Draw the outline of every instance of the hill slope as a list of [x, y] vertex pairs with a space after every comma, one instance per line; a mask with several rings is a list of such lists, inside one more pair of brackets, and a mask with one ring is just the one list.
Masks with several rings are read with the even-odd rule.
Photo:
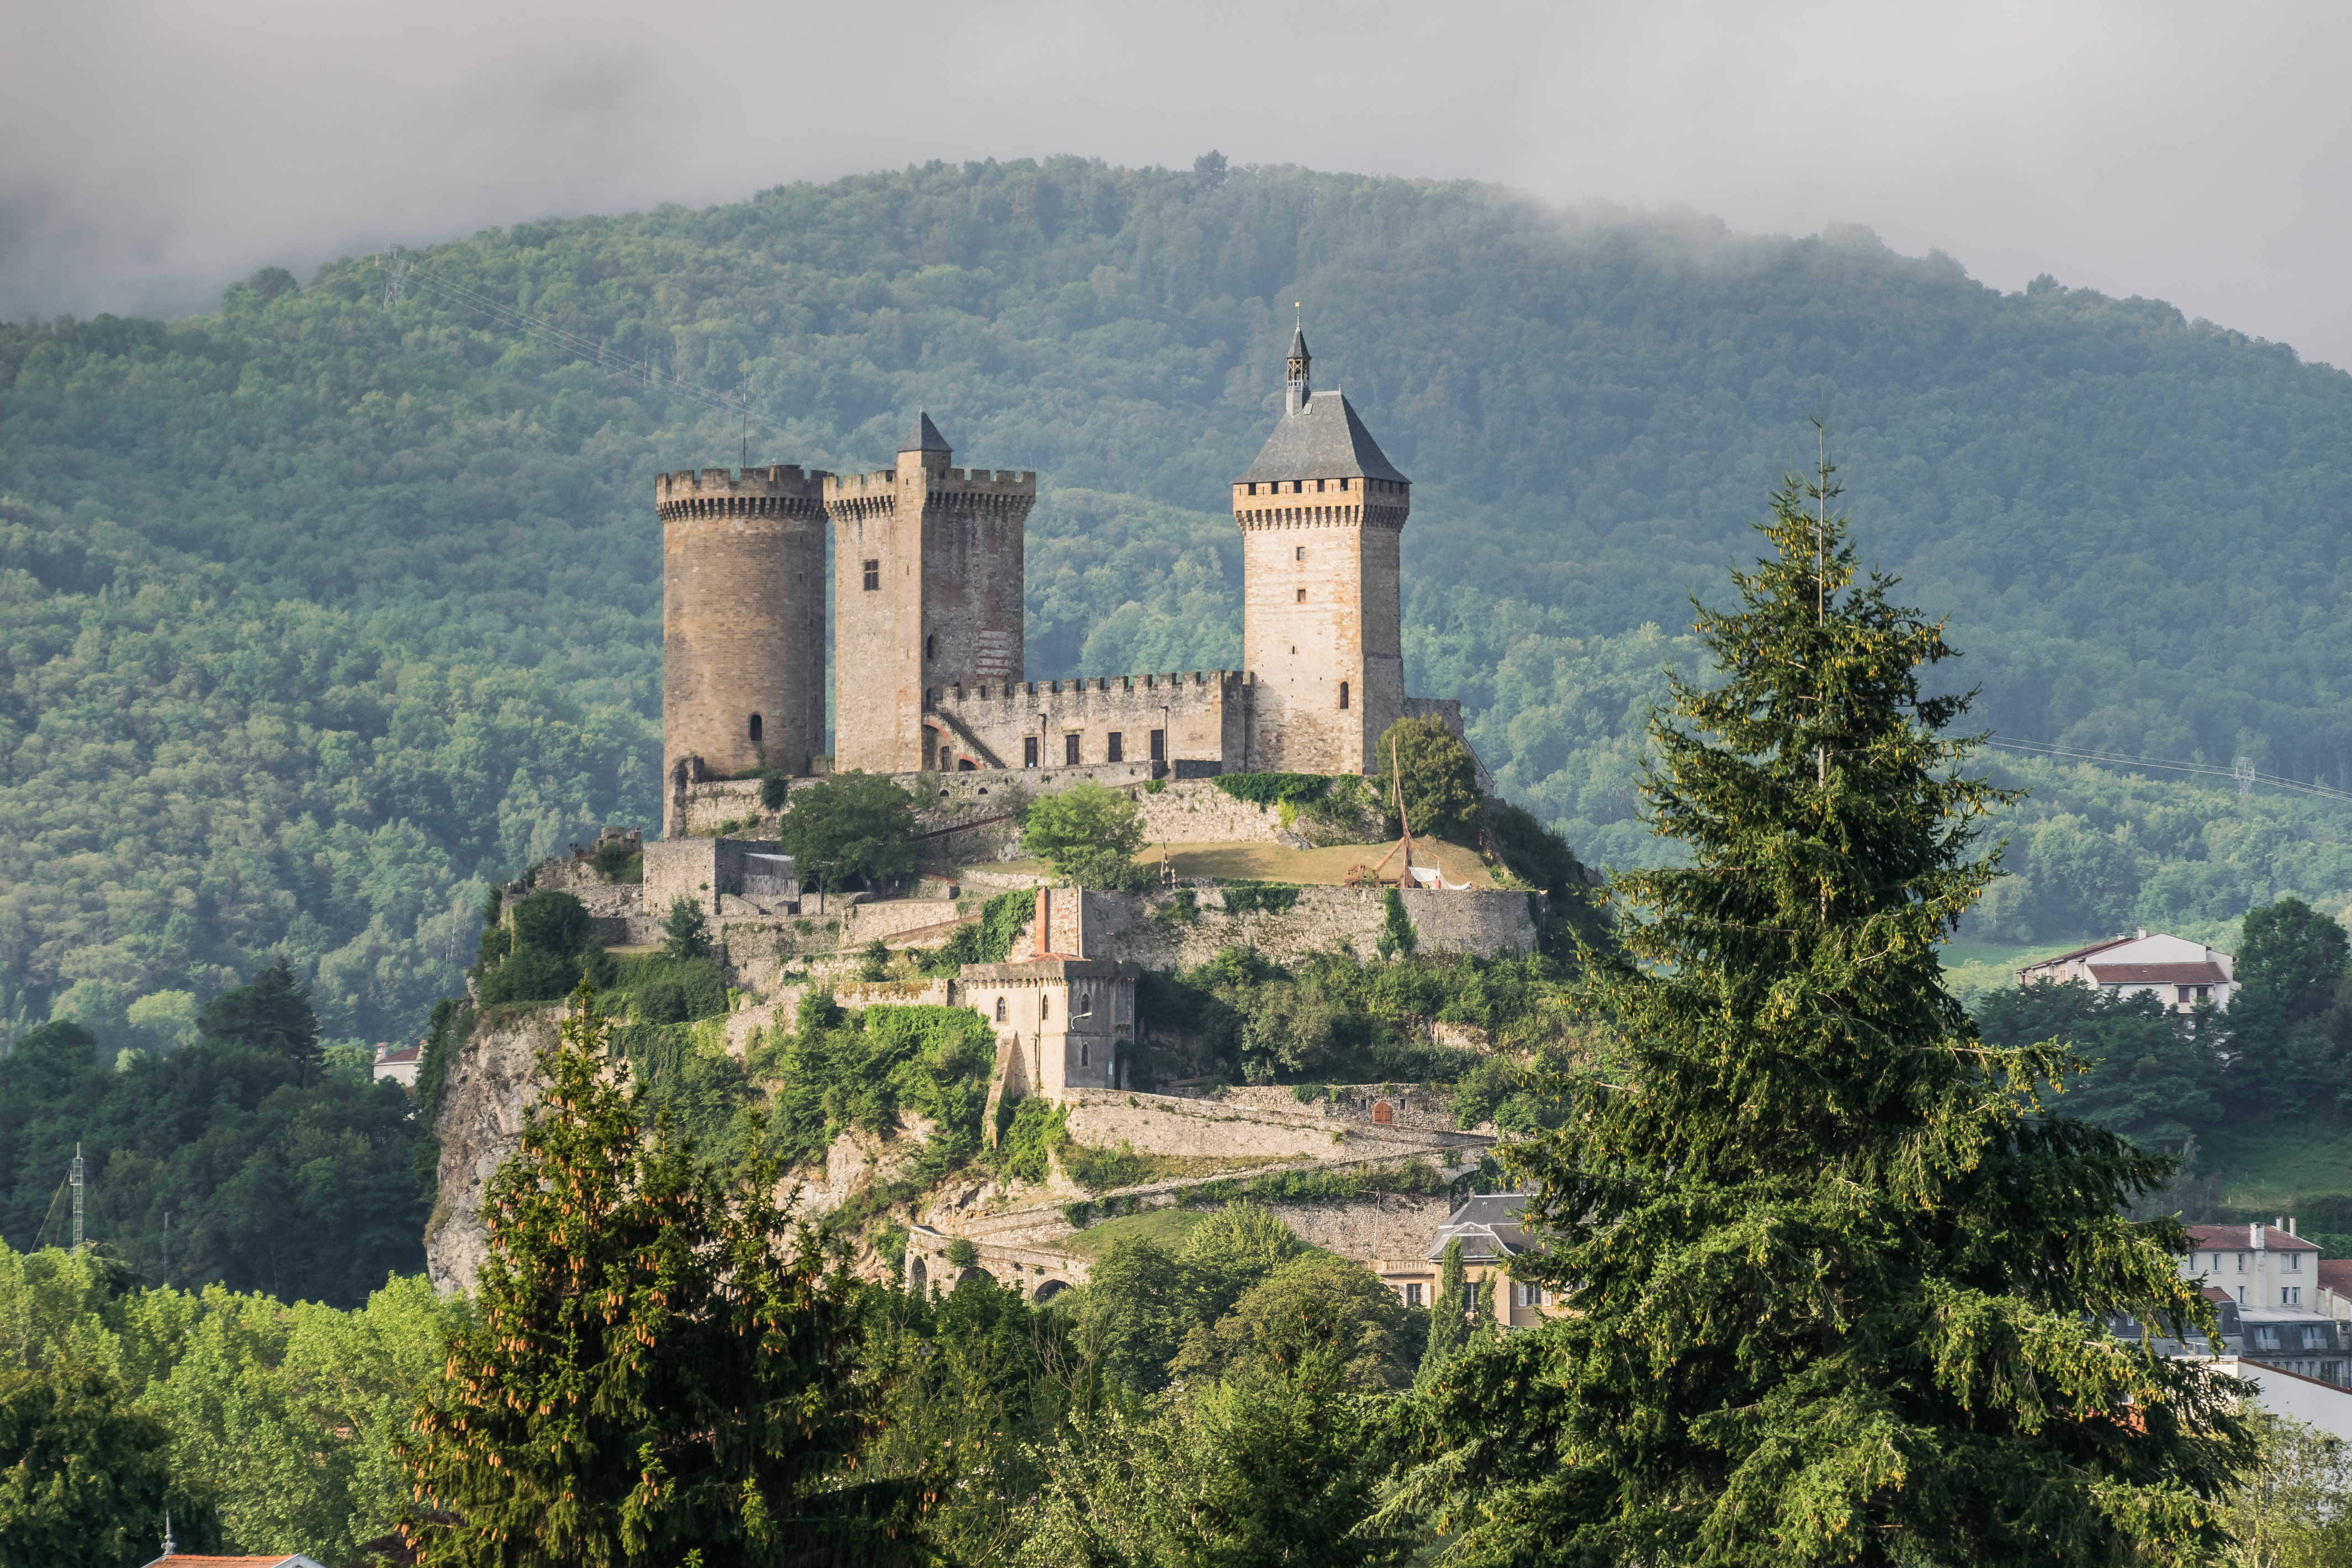
[[[1268, 170], [1134, 171], [1076, 160], [912, 171], [772, 191], [735, 206], [517, 226], [434, 249], [396, 310], [369, 259], [247, 280], [210, 317], [0, 328], [0, 623], [11, 672], [0, 713], [0, 1008], [41, 1011], [68, 984], [92, 1016], [160, 988], [205, 988], [274, 944], [305, 966], [331, 1033], [404, 1030], [467, 950], [481, 879], [654, 805], [659, 614], [651, 475], [737, 458], [740, 423], [661, 384], [671, 374], [744, 395], [767, 423], [751, 456], [845, 469], [884, 463], [908, 408], [924, 405], [969, 461], [1037, 469], [1047, 489], [1031, 526], [1031, 677], [1231, 664], [1238, 657], [1238, 552], [1222, 499], [1276, 408], [1290, 300], [1308, 300], [1318, 385], [1342, 384], [1418, 489], [1405, 547], [1412, 688], [1462, 695], [1506, 793], [1568, 827], [1594, 859], [1634, 858], [1630, 765], [1660, 662], [1688, 660], [1686, 593], [1715, 595], [1772, 479], [1812, 455], [1808, 418], [1826, 396], [1867, 552], [1951, 626], [1997, 729], [2157, 756], [2252, 757], [2271, 771], [2341, 784], [2352, 761], [2352, 645], [2336, 634], [2352, 461], [2352, 378], [2155, 303], [2043, 285], [2017, 296], [1984, 289], [1947, 258], [1899, 258], [1858, 229], [1807, 239], [1742, 237], [1691, 215], [1556, 214], [1486, 187]], [[2043, 936], [2170, 909], [2167, 867], [2215, 864], [2192, 913], [2223, 921], [2278, 887], [2341, 899], [2340, 812], [2284, 805], [2255, 832], [2213, 834], [2213, 803], [2152, 785], [2095, 824], [2099, 784], [2045, 769], [2053, 888], [2063, 839], [2144, 836], [2101, 861], [2097, 896], [2027, 897], [2006, 918]], [[528, 313], [655, 374], [630, 380], [512, 328], [481, 300]]]

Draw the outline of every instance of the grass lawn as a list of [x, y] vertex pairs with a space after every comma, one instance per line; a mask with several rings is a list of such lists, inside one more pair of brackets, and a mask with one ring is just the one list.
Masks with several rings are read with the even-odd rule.
[[1179, 1248], [1192, 1227], [1208, 1216], [1203, 1211], [1167, 1207], [1101, 1221], [1064, 1239], [1058, 1244], [1068, 1251], [1094, 1258], [1104, 1257], [1113, 1243], [1122, 1237], [1148, 1239], [1171, 1250]]
[[[1342, 885], [1350, 868], [1375, 865], [1391, 847], [1391, 844], [1359, 845], [1306, 850], [1264, 842], [1178, 842], [1166, 847], [1179, 877], [1318, 885]], [[1424, 867], [1435, 863], [1448, 882], [1491, 889], [1496, 884], [1494, 876], [1471, 848], [1435, 840], [1415, 839], [1414, 862]], [[1000, 874], [1050, 876], [1051, 867], [1042, 860], [995, 862], [977, 869]], [[1133, 858], [1156, 868], [1161, 859], [1162, 847], [1153, 844]], [[1396, 877], [1401, 855], [1383, 868], [1383, 876]]]
[[[1167, 847], [1179, 877], [1332, 885], [1343, 884], [1351, 867], [1373, 867], [1388, 851], [1391, 845], [1356, 845], [1304, 850], [1263, 842], [1228, 843], [1173, 843]], [[1415, 839], [1414, 862], [1424, 867], [1434, 863], [1448, 881], [1492, 889], [1495, 879], [1474, 851], [1450, 843]], [[1160, 847], [1153, 846], [1135, 857], [1139, 861], [1157, 867], [1160, 858]], [[1400, 853], [1382, 870], [1385, 877], [1398, 876], [1402, 858]]]

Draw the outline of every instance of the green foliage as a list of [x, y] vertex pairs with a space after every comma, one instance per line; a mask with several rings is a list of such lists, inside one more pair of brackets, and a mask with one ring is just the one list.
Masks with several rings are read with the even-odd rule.
[[2069, 1086], [2060, 1105], [2067, 1113], [2125, 1134], [2144, 1146], [2179, 1152], [2191, 1136], [2209, 1133], [2224, 1119], [2222, 1064], [2213, 1041], [2222, 1024], [2209, 1007], [2200, 1017], [2180, 1015], [2152, 994], [2109, 996], [2094, 988], [2060, 981], [1990, 993], [1979, 998], [1974, 1012], [1976, 1026], [1986, 1042], [2015, 1050], [2050, 1044], [2068, 1050], [2084, 1064], [2084, 1074]]
[[835, 1137], [853, 1127], [873, 1134], [891, 1131], [903, 1110], [923, 1116], [935, 1125], [925, 1140], [914, 1179], [925, 1180], [971, 1161], [980, 1152], [988, 1075], [995, 1063], [992, 1027], [969, 1007], [876, 1005], [846, 1014], [823, 994], [811, 994], [800, 1005], [793, 1033], [761, 1047], [751, 1065], [757, 1079], [775, 1081], [775, 1135], [780, 1150], [793, 1162], [819, 1160]]
[[968, 1237], [957, 1237], [951, 1238], [943, 1249], [942, 1256], [950, 1265], [960, 1268], [972, 1267], [978, 1260], [977, 1247]]
[[[710, 957], [674, 958], [665, 953], [633, 954], [608, 961], [607, 988], [642, 1023], [673, 1023], [716, 1017], [728, 1012], [727, 984], [718, 963]], [[656, 1017], [649, 1009], [676, 1012], [674, 1016]], [[659, 993], [659, 1002], [649, 1002], [649, 994]]]
[[1052, 1158], [1066, 1141], [1066, 1107], [1036, 1096], [1000, 1109], [1000, 1136], [991, 1162], [1000, 1177], [1031, 1183], [1043, 1183], [1050, 1176]]
[[551, 890], [532, 894], [516, 902], [508, 912], [518, 944], [562, 956], [574, 956], [585, 951], [593, 941], [593, 921], [581, 900], [570, 893]]
[[1433, 717], [1396, 720], [1380, 738], [1376, 753], [1382, 772], [1393, 763], [1406, 816], [1404, 826], [1416, 835], [1446, 838], [1460, 838], [1479, 813], [1481, 802], [1475, 763], [1467, 747], [1454, 736], [1441, 718]]
[[1827, 520], [1829, 475], [1775, 495], [1765, 560], [1733, 578], [1740, 606], [1700, 618], [1722, 679], [1706, 690], [1685, 683], [1652, 733], [1660, 759], [1643, 781], [1655, 830], [1679, 840], [1687, 866], [1617, 877], [1613, 893], [1633, 909], [1621, 953], [1595, 965], [1579, 1001], [1613, 1020], [1612, 1057], [1558, 1085], [1571, 1111], [1557, 1129], [1502, 1151], [1506, 1166], [1536, 1186], [1525, 1216], [1549, 1244], [1517, 1268], [1563, 1293], [1564, 1315], [1455, 1360], [1431, 1394], [1433, 1445], [1481, 1444], [1479, 1467], [1422, 1473], [1464, 1558], [1493, 1562], [1517, 1554], [1765, 1563], [2032, 1558], [2049, 1564], [2194, 1558], [2221, 1546], [2217, 1505], [2250, 1449], [2231, 1396], [2193, 1365], [2119, 1352], [2096, 1325], [2110, 1311], [2210, 1325], [2210, 1308], [2175, 1269], [2179, 1225], [2121, 1215], [2171, 1169], [2115, 1134], [2042, 1111], [2033, 1091], [2069, 1068], [2060, 1048], [1987, 1047], [1941, 982], [1936, 948], [1994, 874], [1973, 843], [1993, 792], [1959, 770], [1971, 745], [1942, 737], [1967, 702], [1922, 694], [1924, 673], [1952, 656], [1938, 626], [1890, 604], [1886, 578], [1857, 579], [1844, 519]]
[[1142, 814], [1131, 795], [1087, 781], [1058, 793], [1043, 796], [1028, 806], [1024, 821], [1024, 848], [1053, 864], [1056, 875], [1083, 889], [1138, 891], [1152, 884], [1157, 873], [1150, 868], [1135, 864], [1131, 858], [1144, 842]]
[[792, 806], [780, 824], [779, 836], [783, 852], [795, 858], [796, 871], [804, 886], [813, 884], [832, 894], [855, 882], [865, 885], [906, 876], [913, 868], [914, 812], [919, 802], [885, 775], [853, 771], [834, 775], [792, 792]]
[[898, 1484], [840, 1480], [875, 1429], [877, 1388], [855, 1377], [865, 1327], [857, 1291], [838, 1258], [827, 1260], [814, 1232], [774, 1204], [780, 1172], [756, 1128], [745, 1168], [724, 1183], [685, 1141], [660, 1128], [642, 1137], [644, 1099], [607, 1079], [607, 1025], [585, 1005], [566, 1015], [560, 1042], [541, 1056], [547, 1089], [529, 1115], [519, 1151], [494, 1174], [482, 1201], [491, 1237], [478, 1291], [478, 1321], [457, 1334], [441, 1377], [427, 1385], [398, 1452], [418, 1499], [404, 1523], [430, 1561], [487, 1564], [517, 1562], [517, 1546], [555, 1561], [677, 1561], [689, 1550], [758, 1560], [824, 1547], [834, 1560], [904, 1560], [910, 1503]]
[[422, 1270], [421, 1235], [430, 1199], [430, 1166], [417, 1158], [426, 1134], [400, 1087], [319, 1071], [315, 1025], [300, 991], [273, 964], [205, 1009], [205, 1027], [221, 1032], [167, 1056], [134, 1058], [122, 1072], [97, 1059], [89, 1033], [64, 1023], [27, 1034], [0, 1064], [0, 1236], [65, 1240], [59, 1186], [79, 1143], [89, 1175], [87, 1235], [108, 1243], [146, 1281], [194, 1287], [216, 1280], [233, 1288], [356, 1306], [389, 1273]]
[[1348, 1386], [1369, 1393], [1401, 1388], [1410, 1384], [1429, 1324], [1402, 1304], [1393, 1289], [1359, 1263], [1318, 1253], [1277, 1263], [1263, 1279], [1239, 1294], [1214, 1321], [1195, 1323], [1170, 1364], [1171, 1377], [1183, 1381], [1276, 1374], [1321, 1349], [1331, 1353], [1337, 1373]]
[[1285, 804], [1300, 805], [1323, 799], [1331, 788], [1332, 779], [1324, 774], [1273, 772], [1248, 773], [1223, 773], [1213, 776], [1212, 783], [1222, 792], [1237, 800], [1265, 806]]
[[1563, 1040], [1568, 1021], [1559, 1005], [1561, 969], [1542, 955], [1433, 955], [1361, 963], [1347, 953], [1320, 952], [1288, 966], [1276, 966], [1248, 948], [1236, 947], [1181, 975], [1147, 971], [1139, 984], [1139, 1013], [1150, 1027], [1198, 1034], [1203, 1070], [1227, 1070], [1250, 1081], [1453, 1081], [1473, 1067], [1471, 1051], [1431, 1044], [1429, 1024], [1439, 1021], [1476, 1028], [1496, 1050], [1515, 1055]]
[[788, 798], [789, 787], [787, 776], [771, 772], [762, 780], [760, 794], [761, 805], [770, 812], [781, 811]]
[[630, 850], [625, 838], [601, 838], [591, 854], [591, 862], [597, 874], [607, 883], [643, 882], [643, 858], [641, 850]]
[[205, 1008], [197, 1023], [201, 1036], [281, 1058], [299, 1081], [315, 1070], [319, 1058], [319, 1026], [307, 995], [298, 985], [285, 959], [257, 972], [247, 984], [226, 991]]
[[1432, 1384], [1472, 1342], [1473, 1331], [1469, 1320], [1466, 1295], [1467, 1281], [1460, 1237], [1450, 1237], [1442, 1255], [1438, 1294], [1433, 1304], [1423, 1358], [1415, 1381], [1423, 1387]]
[[871, 984], [884, 981], [888, 977], [892, 957], [886, 942], [878, 936], [870, 941], [860, 952], [856, 977], [859, 981]]
[[2347, 934], [2337, 922], [2291, 896], [2249, 912], [2233, 973], [2242, 987], [2231, 1000], [2226, 1018], [2234, 1056], [2229, 1077], [2230, 1098], [2247, 1112], [2259, 1113], [2274, 1104], [2277, 1084], [2293, 1081], [2306, 1103], [2341, 1116], [2352, 1112], [2352, 1005], [2338, 1004], [2338, 992], [2347, 989]]
[[1279, 915], [1295, 907], [1302, 890], [1297, 885], [1254, 880], [1238, 880], [1220, 884], [1219, 889], [1225, 913], [1234, 917], [1255, 911]]
[[2352, 1449], [2340, 1438], [2294, 1419], [2256, 1412], [2250, 1418], [2260, 1453], [2259, 1467], [2251, 1468], [2229, 1494], [2224, 1523], [2237, 1544], [2241, 1562], [2281, 1568], [2334, 1568], [2352, 1559], [2352, 1516], [2346, 1513], [2344, 1500], [2352, 1493]]
[[665, 915], [662, 955], [674, 963], [708, 957], [710, 950], [707, 921], [698, 901], [682, 893], [674, 898]]
[[1414, 953], [1418, 944], [1418, 934], [1409, 917], [1398, 889], [1391, 887], [1384, 890], [1383, 900], [1384, 921], [1382, 931], [1376, 942], [1376, 949], [1382, 961], [1391, 960], [1401, 954], [1410, 959]]
[[103, 1368], [65, 1358], [36, 1368], [0, 1366], [0, 1537], [10, 1563], [129, 1563], [142, 1561], [162, 1532], [171, 1478], [166, 1457], [169, 1430], [153, 1414], [131, 1406], [118, 1379]]
[[982, 906], [977, 922], [959, 926], [940, 947], [924, 955], [919, 963], [926, 975], [951, 974], [966, 963], [996, 963], [1005, 962], [1019, 933], [1033, 920], [1036, 902], [1034, 893], [1017, 888], [991, 897]]
[[1350, 1389], [1341, 1354], [1302, 1332], [1307, 1353], [1272, 1373], [1241, 1378], [1153, 1401], [1138, 1412], [1115, 1407], [1073, 1420], [1070, 1433], [1042, 1457], [1046, 1484], [1020, 1519], [1016, 1563], [1039, 1568], [1072, 1563], [1223, 1564], [1311, 1563], [1342, 1568], [1409, 1561], [1413, 1541], [1370, 1521], [1383, 1481], [1378, 1407]]
[[[90, 1252], [16, 1254], [0, 1246], [0, 1322], [11, 1326], [0, 1349], [0, 1383], [26, 1373], [97, 1370], [119, 1385], [119, 1407], [162, 1436], [170, 1487], [162, 1498], [120, 1507], [133, 1553], [91, 1560], [142, 1563], [152, 1554], [166, 1502], [181, 1548], [257, 1552], [297, 1547], [331, 1563], [359, 1559], [362, 1542], [383, 1533], [409, 1498], [392, 1446], [408, 1429], [413, 1394], [440, 1370], [445, 1335], [468, 1315], [464, 1300], [440, 1298], [423, 1276], [391, 1279], [351, 1310], [208, 1287], [201, 1292], [125, 1289], [119, 1270]], [[108, 1457], [101, 1434], [76, 1439], [92, 1460]], [[87, 1500], [103, 1502], [104, 1486], [93, 1477]]]

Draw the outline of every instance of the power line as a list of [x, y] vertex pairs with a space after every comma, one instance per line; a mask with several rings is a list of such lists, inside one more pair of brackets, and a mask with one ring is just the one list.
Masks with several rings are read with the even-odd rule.
[[2237, 786], [2242, 802], [2255, 784], [2336, 802], [2352, 802], [2352, 793], [2255, 770], [2250, 759], [2239, 757], [2229, 766], [2123, 755], [1996, 735], [1989, 742], [1991, 746], [2021, 754], [2136, 769], [2155, 769], [2229, 779]]

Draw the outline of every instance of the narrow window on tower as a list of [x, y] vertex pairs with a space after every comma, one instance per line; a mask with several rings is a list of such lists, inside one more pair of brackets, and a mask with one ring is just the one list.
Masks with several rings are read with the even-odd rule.
[[937, 638], [935, 635], [926, 637], [926, 659], [935, 661], [938, 656], [937, 649]]
[[1039, 763], [1039, 741], [1037, 737], [1024, 737], [1024, 767], [1035, 768]]
[[1339, 687], [1339, 709], [1347, 711], [1350, 706], [1350, 695], [1349, 683], [1342, 680]]
[[1150, 759], [1155, 762], [1165, 761], [1165, 731], [1161, 730], [1150, 731]]
[[1295, 560], [1303, 562], [1306, 553], [1305, 547], [1302, 545], [1295, 547]]
[[1115, 731], [1107, 735], [1107, 760], [1111, 763], [1118, 763], [1123, 761], [1123, 733]]
[[1307, 601], [1307, 591], [1305, 587], [1296, 588], [1296, 602], [1303, 604]]
[[1008, 999], [1000, 995], [995, 1002], [995, 1021], [1002, 1023], [1008, 1021]]
[[1067, 733], [1065, 738], [1065, 758], [1066, 765], [1076, 766], [1080, 763], [1080, 736], [1076, 733]]
[[1338, 487], [1342, 492], [1349, 489], [1349, 480], [1346, 478], [1341, 478], [1338, 482]]
[[878, 559], [869, 559], [863, 562], [863, 590], [867, 591], [878, 591], [880, 574]]
[[762, 716], [756, 712], [750, 715], [748, 726], [749, 737], [752, 743], [757, 744], [762, 741]]

